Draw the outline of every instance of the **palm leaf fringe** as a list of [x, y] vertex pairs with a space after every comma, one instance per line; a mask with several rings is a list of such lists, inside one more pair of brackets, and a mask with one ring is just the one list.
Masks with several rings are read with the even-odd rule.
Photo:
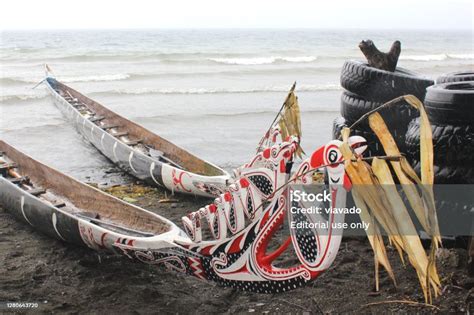
[[[361, 219], [373, 226], [367, 230], [367, 235], [374, 252], [376, 281], [376, 289], [379, 290], [378, 268], [382, 264], [396, 285], [394, 273], [387, 256], [381, 230], [386, 231], [390, 243], [394, 245], [403, 261], [404, 253], [408, 257], [408, 261], [416, 271], [426, 302], [432, 304], [432, 298], [439, 296], [441, 285], [437, 271], [435, 254], [436, 250], [441, 244], [441, 240], [437, 218], [432, 187], [433, 183], [433, 148], [430, 124], [422, 103], [416, 97], [410, 95], [402, 97], [409, 104], [420, 111], [421, 122], [420, 131], [420, 146], [421, 180], [404, 157], [389, 162], [403, 188], [403, 192], [422, 227], [432, 240], [432, 244], [429, 256], [425, 252], [407, 207], [397, 189], [389, 165], [385, 160], [374, 158], [371, 165], [364, 161], [352, 151], [348, 143], [350, 128], [345, 128], [342, 132], [343, 143], [340, 148], [345, 160], [345, 169], [353, 184], [354, 201], [361, 210]], [[382, 144], [385, 152], [388, 156], [402, 156], [382, 117], [377, 111], [368, 116], [370, 126]]]

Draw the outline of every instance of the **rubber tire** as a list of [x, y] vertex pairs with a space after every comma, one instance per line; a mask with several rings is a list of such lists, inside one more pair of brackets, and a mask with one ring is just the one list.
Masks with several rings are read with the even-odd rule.
[[465, 236], [470, 235], [470, 231], [471, 223], [473, 219], [474, 215], [470, 210], [474, 207], [474, 203], [470, 202], [463, 203], [456, 200], [453, 195], [452, 198], [443, 200], [437, 200], [435, 203], [438, 220], [440, 227], [441, 235], [447, 236], [453, 234], [447, 232], [443, 225], [449, 222], [456, 222], [456, 230], [458, 234], [455, 236]]
[[[435, 124], [431, 124], [431, 128], [433, 136], [434, 163], [438, 165], [465, 166], [470, 166], [474, 168], [474, 127], [469, 125], [459, 126]], [[413, 160], [419, 160], [419, 147], [420, 133], [419, 118], [410, 121], [405, 139], [406, 145], [406, 152], [408, 157]]]
[[[391, 107], [380, 110], [379, 112], [383, 118], [390, 130], [394, 132], [396, 138], [398, 133], [403, 136], [406, 132], [410, 121], [419, 116], [419, 112], [414, 108], [407, 104], [400, 103]], [[345, 118], [348, 123], [353, 123], [359, 119], [365, 114], [383, 105], [383, 103], [375, 102], [366, 99], [360, 96], [347, 91], [344, 91], [341, 96], [341, 115]], [[367, 127], [369, 127], [368, 119], [360, 123]]]
[[441, 233], [445, 235], [454, 235], [458, 236], [465, 235], [470, 235], [471, 227], [471, 223], [474, 218], [474, 205], [474, 196], [472, 186], [467, 187], [463, 185], [434, 185], [433, 188], [436, 208], [438, 216], [438, 220], [441, 229]]
[[474, 81], [467, 82], [463, 82], [447, 83], [435, 85], [427, 89], [427, 93], [424, 102], [427, 113], [431, 121], [436, 123], [457, 125], [464, 124], [474, 125]]
[[[435, 164], [434, 167], [434, 184], [458, 184], [463, 185], [474, 184], [474, 167], [456, 166], [443, 166], [441, 167]], [[413, 169], [415, 170], [418, 175], [420, 175], [420, 161], [414, 160], [412, 165], [414, 165]]]
[[341, 85], [348, 91], [361, 96], [366, 99], [378, 102], [386, 102], [402, 95], [412, 94], [423, 101], [427, 87], [433, 85], [434, 81], [420, 76], [415, 73], [399, 67], [393, 72], [378, 69], [371, 67], [367, 64], [359, 61], [350, 60], [345, 62], [342, 68], [341, 75]]
[[447, 74], [440, 76], [435, 80], [436, 84], [440, 84], [444, 83], [453, 82], [474, 81], [474, 72], [470, 71], [462, 71], [458, 72], [455, 72]]

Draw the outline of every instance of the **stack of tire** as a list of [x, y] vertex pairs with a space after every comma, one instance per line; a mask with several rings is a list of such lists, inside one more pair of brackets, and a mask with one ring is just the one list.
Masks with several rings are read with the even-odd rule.
[[[473, 190], [464, 185], [474, 185], [474, 72], [460, 72], [446, 75], [438, 78], [435, 85], [428, 88], [424, 103], [430, 122], [433, 134], [435, 185], [435, 194], [439, 220], [443, 232], [443, 222], [457, 222], [457, 229], [463, 234], [469, 230], [472, 222], [474, 202]], [[410, 122], [406, 136], [406, 145], [408, 157], [417, 172], [420, 172], [419, 153], [419, 117]], [[457, 185], [455, 189], [448, 189], [442, 184]]]
[[[363, 62], [351, 60], [344, 63], [341, 73], [341, 85], [345, 89], [341, 97], [341, 117], [336, 118], [333, 124], [333, 138], [337, 140], [343, 127], [349, 127], [366, 113], [399, 96], [411, 94], [423, 101], [426, 92], [426, 88], [434, 84], [432, 80], [425, 78], [403, 68], [398, 68], [393, 72], [386, 71], [371, 67]], [[405, 152], [405, 137], [409, 122], [420, 115], [418, 111], [407, 104], [400, 104], [379, 111], [392, 134], [401, 152]], [[363, 136], [368, 141], [368, 156], [385, 155], [382, 146], [369, 126], [368, 120], [365, 120], [352, 129], [350, 134]]]

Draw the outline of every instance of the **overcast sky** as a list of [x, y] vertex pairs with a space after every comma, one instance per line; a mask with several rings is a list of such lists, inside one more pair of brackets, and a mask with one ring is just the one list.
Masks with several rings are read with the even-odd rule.
[[334, 28], [407, 29], [473, 29], [474, 0], [322, 0], [285, 0], [168, 0], [164, 1], [150, 0], [28, 0], [7, 0], [1, 2], [0, 17], [0, 29], [75, 29], [120, 28]]

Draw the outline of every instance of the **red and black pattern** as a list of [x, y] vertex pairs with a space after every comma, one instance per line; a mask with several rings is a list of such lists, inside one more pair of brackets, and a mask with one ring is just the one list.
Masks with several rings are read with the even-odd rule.
[[254, 175], [248, 177], [251, 182], [266, 196], [268, 196], [273, 193], [273, 187], [270, 179], [262, 175]]
[[[337, 163], [327, 168], [333, 205], [345, 203], [345, 191], [342, 186], [331, 186], [344, 183], [347, 179], [343, 164], [339, 163], [342, 158], [338, 148], [342, 142], [335, 140], [315, 152], [303, 163], [290, 179], [286, 165], [292, 163], [291, 157], [296, 147], [283, 143], [277, 146], [283, 151], [289, 150], [289, 155], [284, 152], [277, 152], [268, 157], [269, 161], [253, 159], [266, 167], [262, 168], [239, 169], [239, 177], [232, 187], [212, 204], [187, 216], [184, 222], [186, 228], [194, 242], [182, 241], [176, 242], [177, 246], [184, 248], [181, 257], [187, 273], [199, 278], [215, 282], [221, 285], [247, 291], [263, 293], [278, 293], [301, 287], [315, 278], [331, 264], [339, 247], [341, 235], [334, 234], [331, 229], [322, 232], [311, 229], [303, 229], [293, 234], [277, 249], [268, 254], [268, 244], [289, 214], [288, 188], [284, 186], [289, 182], [304, 184], [312, 184], [312, 171], [332, 163]], [[292, 245], [300, 261], [292, 266], [283, 268], [274, 266], [273, 262]], [[212, 224], [214, 240], [203, 240], [194, 236], [200, 234], [201, 218]], [[314, 222], [315, 218], [299, 214], [290, 218], [297, 222]], [[343, 219], [334, 215], [319, 217], [330, 223]], [[238, 219], [247, 218], [248, 222], [247, 226], [235, 230]], [[162, 252], [157, 257], [164, 258]], [[225, 219], [226, 224], [218, 220]], [[280, 167], [282, 160], [285, 167]], [[269, 179], [268, 183], [261, 178]], [[308, 206], [299, 204], [293, 206]], [[231, 230], [229, 235], [227, 228]]]

